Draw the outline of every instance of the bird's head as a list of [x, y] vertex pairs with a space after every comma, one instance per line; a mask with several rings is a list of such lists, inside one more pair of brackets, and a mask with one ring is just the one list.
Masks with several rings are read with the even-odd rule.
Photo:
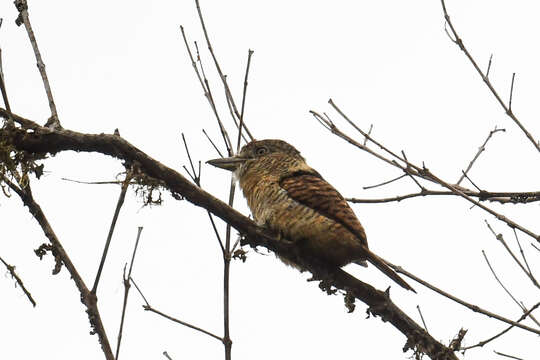
[[295, 171], [309, 169], [304, 159], [300, 154], [293, 146], [282, 140], [267, 139], [265, 140], [255, 140], [245, 145], [237, 155], [227, 158], [220, 158], [207, 161], [211, 165], [234, 172], [237, 179], [241, 180], [245, 176], [255, 175], [256, 176], [263, 176], [282, 177]]

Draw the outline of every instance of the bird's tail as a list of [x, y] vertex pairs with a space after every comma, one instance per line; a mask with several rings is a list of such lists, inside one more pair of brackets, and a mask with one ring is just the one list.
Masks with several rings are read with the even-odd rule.
[[408, 290], [412, 290], [415, 294], [417, 292], [404, 280], [391, 268], [387, 264], [384, 260], [368, 250], [367, 260], [387, 276], [402, 287]]

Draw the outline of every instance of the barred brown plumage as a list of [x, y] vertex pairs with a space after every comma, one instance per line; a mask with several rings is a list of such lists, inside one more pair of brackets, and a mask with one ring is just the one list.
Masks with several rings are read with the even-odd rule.
[[233, 171], [239, 182], [255, 220], [260, 225], [274, 230], [293, 243], [301, 252], [333, 265], [340, 267], [352, 262], [368, 261], [405, 289], [415, 291], [380, 258], [369, 250], [365, 231], [347, 202], [340, 193], [315, 170], [308, 166], [298, 150], [283, 140], [269, 140], [251, 141], [234, 157], [211, 160], [207, 162], [221, 168]]

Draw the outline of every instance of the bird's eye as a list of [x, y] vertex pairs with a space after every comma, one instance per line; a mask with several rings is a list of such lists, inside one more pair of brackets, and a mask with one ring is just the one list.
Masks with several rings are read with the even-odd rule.
[[255, 155], [261, 156], [267, 153], [268, 152], [268, 148], [264, 147], [258, 147], [255, 152], [257, 154]]

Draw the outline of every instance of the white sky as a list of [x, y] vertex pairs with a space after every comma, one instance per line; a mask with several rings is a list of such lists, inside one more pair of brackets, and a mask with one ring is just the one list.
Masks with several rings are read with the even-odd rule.
[[[326, 102], [330, 97], [365, 130], [374, 123], [373, 135], [395, 151], [405, 150], [410, 161], [424, 163], [439, 177], [453, 183], [495, 125], [508, 131], [496, 134], [469, 175], [481, 188], [494, 191], [539, 191], [538, 153], [503, 112], [464, 56], [445, 34], [439, 1], [326, 2], [322, 1], [213, 1], [201, 1], [216, 53], [239, 102], [248, 48], [254, 49], [245, 119], [256, 138], [281, 138], [294, 144], [314, 167], [347, 197], [377, 198], [417, 191], [410, 179], [372, 190], [361, 189], [400, 175], [395, 169], [329, 135], [309, 114], [308, 110], [324, 111], [352, 134]], [[48, 72], [63, 127], [83, 132], [108, 133], [119, 127], [122, 136], [145, 152], [177, 170], [187, 163], [179, 132], [186, 134], [194, 159], [204, 161], [217, 156], [202, 134], [203, 127], [219, 143], [218, 129], [187, 58], [178, 27], [183, 24], [190, 40], [198, 40], [216, 98], [223, 101], [223, 93], [204, 44], [193, 1], [30, 1], [30, 16]], [[280, 263], [273, 255], [265, 256], [249, 251], [247, 263], [233, 262], [231, 290], [231, 331], [234, 359], [331, 358], [407, 359], [401, 350], [406, 340], [402, 334], [377, 318], [365, 319], [365, 305], [358, 303], [354, 314], [347, 314], [341, 296], [325, 296], [306, 276]], [[484, 249], [502, 280], [527, 307], [539, 302], [538, 293], [496, 242], [484, 223], [484, 218], [516, 248], [510, 228], [458, 198], [412, 199], [398, 203], [352, 206], [365, 228], [373, 251], [461, 298], [515, 320], [522, 313], [492, 277], [480, 251]], [[138, 225], [144, 227], [133, 275], [154, 308], [222, 335], [221, 257], [205, 211], [166, 195], [163, 207], [143, 208], [131, 191], [122, 210], [98, 292], [101, 314], [114, 348], [123, 296], [122, 270], [131, 253]], [[14, 265], [39, 305], [34, 310], [7, 274], [0, 278], [0, 359], [103, 359], [96, 336], [88, 336], [90, 327], [76, 288], [64, 268], [59, 276], [50, 276], [54, 261], [49, 255], [41, 263], [32, 252], [46, 239], [18, 198], [0, 198], [0, 256]], [[540, 80], [537, 5], [529, 1], [448, 1], [447, 7], [460, 34], [483, 69], [493, 53], [491, 80], [507, 100], [512, 72], [517, 72], [513, 110], [533, 135], [540, 136], [537, 101]], [[33, 184], [35, 193], [61, 241], [89, 286], [93, 281], [119, 191], [117, 186], [80, 185], [60, 180], [64, 177], [90, 181], [112, 180], [123, 169], [120, 163], [102, 155], [63, 153], [45, 162], [46, 176]], [[221, 358], [224, 350], [220, 342], [142, 310], [140, 296], [132, 289], [122, 344], [121, 359], [162, 359], [165, 350], [176, 360]], [[507, 325], [467, 310], [417, 284], [418, 296], [401, 290], [372, 267], [365, 269], [350, 265], [346, 270], [382, 290], [392, 284], [392, 300], [419, 322], [416, 306], [420, 305], [432, 336], [448, 344], [462, 326], [469, 329], [464, 344], [471, 345], [504, 329]], [[43, 124], [50, 113], [25, 30], [13, 25], [17, 14], [11, 0], [0, 3], [3, 66], [13, 111]], [[515, 328], [496, 342], [467, 353], [465, 358], [494, 359], [493, 349], [529, 360], [537, 357], [540, 347], [537, 336]], [[527, 205], [490, 206], [538, 234], [538, 203]], [[229, 174], [204, 164], [202, 181], [206, 190], [226, 201], [229, 187]], [[531, 239], [520, 237], [532, 267], [540, 277], [540, 253], [530, 246]], [[240, 212], [249, 213], [240, 193], [235, 202]], [[221, 115], [232, 130], [230, 118], [225, 110]]]

